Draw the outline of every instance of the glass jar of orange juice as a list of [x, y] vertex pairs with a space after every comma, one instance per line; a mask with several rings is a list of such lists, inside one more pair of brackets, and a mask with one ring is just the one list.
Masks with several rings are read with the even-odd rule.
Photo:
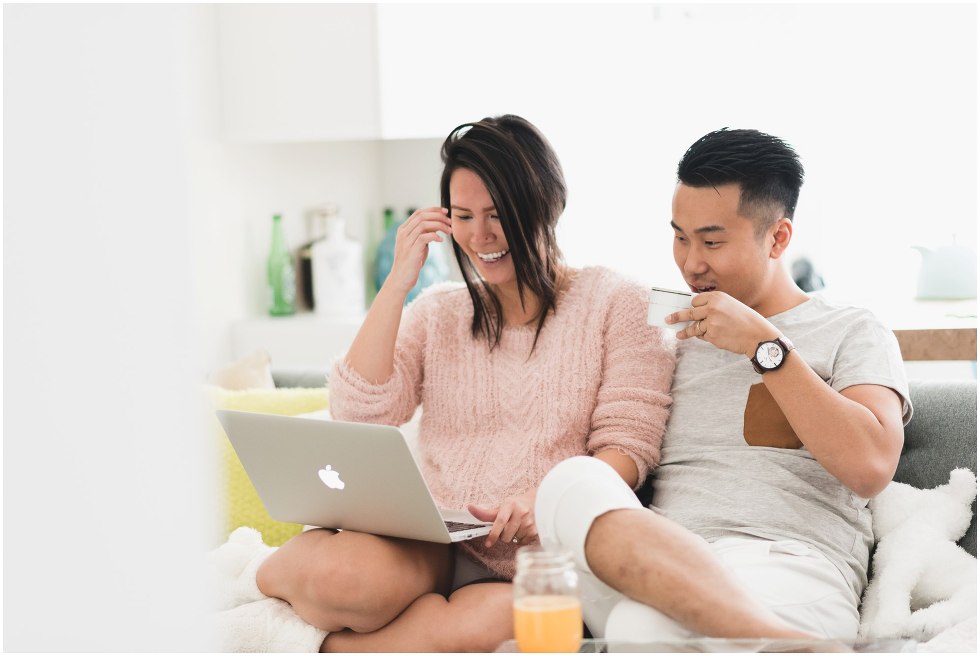
[[582, 618], [578, 578], [570, 551], [545, 548], [539, 545], [522, 547], [517, 553], [517, 571], [513, 581], [515, 636], [520, 652], [578, 652], [583, 635]]

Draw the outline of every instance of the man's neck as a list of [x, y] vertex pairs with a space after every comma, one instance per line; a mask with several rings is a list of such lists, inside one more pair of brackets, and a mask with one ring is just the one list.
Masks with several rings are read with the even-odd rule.
[[774, 278], [764, 291], [757, 295], [757, 302], [752, 308], [766, 318], [779, 314], [795, 307], [807, 301], [810, 297], [798, 287], [787, 272], [781, 271]]

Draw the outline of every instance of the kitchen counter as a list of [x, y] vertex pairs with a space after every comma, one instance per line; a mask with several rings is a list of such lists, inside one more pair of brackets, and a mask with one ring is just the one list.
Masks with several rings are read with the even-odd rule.
[[309, 312], [286, 317], [259, 317], [236, 322], [232, 327], [233, 358], [241, 358], [258, 349], [265, 349], [269, 353], [273, 368], [296, 369], [314, 368], [327, 370], [336, 358], [345, 354], [356, 335], [363, 321], [363, 316], [338, 319], [328, 319]]
[[[312, 367], [328, 368], [334, 359], [346, 353], [363, 321], [363, 316], [340, 319], [327, 319], [311, 313], [301, 313], [290, 317], [260, 317], [236, 322], [232, 328], [233, 356], [239, 358], [261, 348], [269, 353], [274, 367], [306, 369]], [[921, 301], [893, 302], [869, 307], [883, 323], [895, 332], [904, 358], [907, 362], [928, 361], [976, 361], [976, 340], [977, 332], [976, 303], [974, 299], [965, 301]]]
[[903, 303], [893, 303], [883, 307], [871, 308], [882, 322], [894, 331], [901, 347], [903, 359], [907, 361], [975, 361], [977, 357], [976, 345], [977, 331], [976, 299], [951, 301], [935, 300], [913, 300]]

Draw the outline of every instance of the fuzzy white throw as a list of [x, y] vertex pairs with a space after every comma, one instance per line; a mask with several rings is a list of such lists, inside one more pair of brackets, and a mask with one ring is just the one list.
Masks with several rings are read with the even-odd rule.
[[928, 490], [920, 490], [905, 484], [893, 482], [871, 502], [873, 529], [877, 544], [873, 559], [873, 578], [865, 591], [859, 635], [865, 639], [907, 637], [922, 641], [928, 641], [963, 621], [977, 617], [977, 559], [955, 543], [969, 528], [972, 518], [971, 505], [977, 494], [977, 480], [971, 469], [959, 468], [950, 473], [950, 483]]
[[276, 548], [265, 545], [259, 532], [252, 528], [242, 527], [232, 532], [227, 542], [208, 554], [208, 563], [212, 578], [211, 589], [215, 591], [217, 611], [212, 617], [212, 627], [218, 641], [218, 647], [225, 652], [318, 652], [327, 633], [303, 621], [288, 603], [265, 595], [259, 590], [255, 581], [255, 574], [261, 564]]

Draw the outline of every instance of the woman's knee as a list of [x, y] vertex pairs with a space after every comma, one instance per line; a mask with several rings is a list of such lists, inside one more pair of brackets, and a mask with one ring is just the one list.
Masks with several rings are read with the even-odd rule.
[[325, 530], [303, 532], [287, 542], [265, 560], [256, 572], [256, 582], [260, 590], [268, 596], [277, 597], [293, 603], [299, 595], [309, 594], [310, 581], [318, 578], [323, 570], [329, 567], [332, 540], [335, 534]]
[[296, 537], [271, 556], [258, 572], [257, 583], [264, 593], [284, 599], [307, 621], [329, 631], [345, 627], [360, 632], [377, 630], [392, 620], [419, 596], [436, 589], [452, 576], [448, 547], [401, 541], [348, 531], [336, 534], [324, 531], [311, 531]]

